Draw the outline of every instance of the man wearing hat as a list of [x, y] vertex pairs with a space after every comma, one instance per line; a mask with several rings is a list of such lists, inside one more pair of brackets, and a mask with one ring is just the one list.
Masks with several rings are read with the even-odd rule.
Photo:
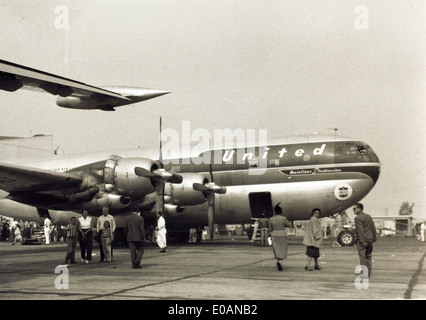
[[144, 223], [144, 217], [140, 216], [140, 212], [137, 206], [133, 206], [131, 215], [126, 218], [125, 223], [125, 233], [129, 245], [131, 260], [132, 265], [133, 269], [137, 269], [141, 268], [140, 264], [144, 251], [145, 230]]

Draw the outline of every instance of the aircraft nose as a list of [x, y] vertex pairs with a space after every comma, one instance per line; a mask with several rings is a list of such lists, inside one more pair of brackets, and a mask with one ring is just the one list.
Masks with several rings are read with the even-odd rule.
[[377, 165], [375, 173], [372, 178], [374, 183], [375, 185], [376, 183], [377, 182], [380, 175], [381, 169], [381, 165], [379, 162], [378, 165]]
[[155, 89], [146, 88], [128, 87], [126, 88], [120, 88], [119, 90], [115, 90], [135, 102], [138, 102], [147, 100], [164, 95], [170, 93], [170, 91], [159, 90]]

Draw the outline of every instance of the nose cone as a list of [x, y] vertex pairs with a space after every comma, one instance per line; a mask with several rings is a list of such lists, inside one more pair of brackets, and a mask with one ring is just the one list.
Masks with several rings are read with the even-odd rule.
[[131, 95], [127, 95], [125, 96], [135, 102], [137, 102], [147, 100], [161, 96], [170, 93], [170, 91], [166, 91], [151, 89], [141, 89], [143, 88], [133, 91]]
[[119, 93], [124, 96], [132, 100], [132, 103], [134, 103], [147, 100], [161, 96], [170, 93], [170, 91], [159, 90], [155, 89], [135, 87], [110, 87], [104, 89]]

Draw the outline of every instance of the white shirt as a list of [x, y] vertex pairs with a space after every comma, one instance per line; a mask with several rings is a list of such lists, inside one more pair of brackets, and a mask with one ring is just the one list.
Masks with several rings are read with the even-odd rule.
[[47, 217], [44, 221], [44, 227], [46, 228], [50, 228], [50, 227], [52, 223]]
[[161, 215], [158, 220], [157, 225], [158, 230], [165, 229], [166, 225], [165, 224], [165, 220]]
[[113, 216], [109, 214], [106, 216], [102, 215], [98, 218], [97, 223], [97, 232], [99, 232], [99, 230], [103, 230], [104, 228], [104, 223], [105, 221], [109, 221], [112, 233], [113, 232], [114, 232], [116, 228], [115, 220]]
[[88, 216], [86, 219], [83, 217], [81, 217], [78, 219], [81, 227], [81, 229], [90, 229], [92, 225], [92, 218]]

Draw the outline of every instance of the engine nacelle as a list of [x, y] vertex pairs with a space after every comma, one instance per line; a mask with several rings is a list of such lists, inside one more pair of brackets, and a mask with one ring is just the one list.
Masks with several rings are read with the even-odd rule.
[[82, 98], [71, 96], [67, 97], [58, 97], [56, 101], [57, 105], [61, 107], [67, 108], [78, 109], [96, 109], [102, 107], [105, 103], [97, 101], [98, 100], [92, 99]]
[[205, 196], [202, 192], [194, 190], [192, 184], [197, 183], [203, 184], [209, 181], [208, 175], [199, 174], [195, 173], [182, 173], [183, 180], [181, 184], [168, 184], [168, 188], [170, 185], [170, 189], [169, 193], [166, 191], [170, 196], [170, 203], [174, 205], [185, 206], [189, 206], [202, 204], [207, 200]]
[[102, 208], [106, 206], [110, 206], [115, 209], [121, 209], [125, 208], [129, 206], [132, 200], [131, 198], [125, 196], [106, 193], [101, 196], [102, 197], [94, 198], [90, 201], [84, 202], [82, 204], [83, 209], [90, 210], [94, 210]]
[[152, 183], [151, 179], [135, 175], [135, 167], [141, 167], [150, 171], [159, 168], [153, 160], [144, 158], [121, 158], [117, 156], [111, 156], [106, 162], [104, 170], [104, 179], [105, 185], [114, 185], [116, 193], [129, 197], [136, 198], [142, 197], [155, 191], [155, 187]]
[[168, 204], [166, 204], [165, 203], [164, 208], [165, 213], [172, 217], [174, 216], [178, 216], [182, 214], [185, 208], [180, 206]]

